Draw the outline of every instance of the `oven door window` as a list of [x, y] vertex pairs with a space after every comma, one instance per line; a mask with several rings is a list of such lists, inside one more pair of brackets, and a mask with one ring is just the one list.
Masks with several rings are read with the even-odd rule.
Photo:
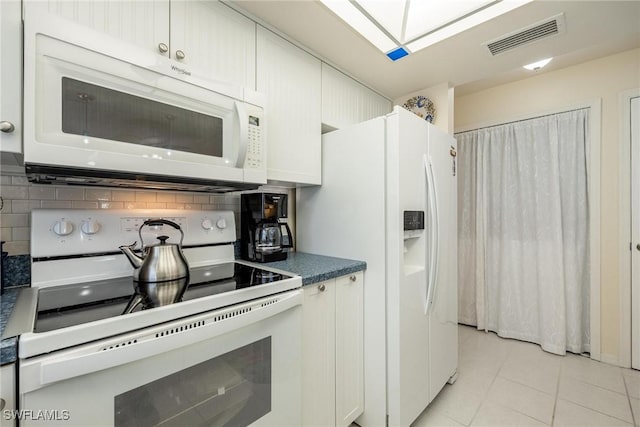
[[272, 364], [271, 337], [267, 337], [227, 353], [115, 396], [115, 426], [160, 426], [248, 426], [271, 411], [271, 370]]
[[223, 158], [223, 120], [218, 117], [197, 112], [73, 79], [66, 77], [62, 77], [62, 129], [64, 133], [134, 144], [172, 151], [178, 151]]

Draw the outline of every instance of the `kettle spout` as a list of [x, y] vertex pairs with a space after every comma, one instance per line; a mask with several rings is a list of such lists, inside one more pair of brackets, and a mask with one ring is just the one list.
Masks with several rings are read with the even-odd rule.
[[136, 255], [133, 249], [136, 245], [137, 242], [135, 242], [131, 245], [123, 245], [118, 248], [124, 253], [131, 264], [136, 270], [141, 267], [143, 263], [144, 258], [140, 257], [141, 256]]

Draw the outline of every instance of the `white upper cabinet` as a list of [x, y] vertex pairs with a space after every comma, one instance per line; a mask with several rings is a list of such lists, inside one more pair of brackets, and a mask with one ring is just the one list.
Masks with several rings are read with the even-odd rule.
[[[170, 11], [169, 0], [148, 0], [144, 1], [132, 0], [108, 0], [104, 1], [68, 0], [28, 0], [28, 2], [51, 14], [57, 15], [118, 38], [145, 48], [152, 49], [165, 56], [169, 55], [168, 47], [170, 42], [169, 31], [169, 15]], [[162, 52], [161, 44], [167, 45], [167, 50]]]
[[256, 23], [221, 3], [216, 1], [171, 1], [171, 57], [202, 72], [207, 72], [204, 77], [236, 84], [255, 90], [255, 39]]
[[159, 54], [185, 64], [195, 76], [224, 82], [255, 89], [255, 23], [227, 6], [217, 1], [121, 0], [93, 1], [79, 0], [34, 0], [30, 1], [49, 13], [58, 15], [99, 31], [154, 51]]
[[257, 91], [265, 94], [267, 98], [266, 112], [267, 116], [266, 126], [268, 147], [268, 167], [267, 176], [270, 181], [282, 184], [311, 185], [321, 183], [321, 61], [270, 31], [258, 25], [257, 34]]
[[391, 112], [392, 106], [388, 99], [376, 93], [327, 64], [322, 63], [322, 123], [332, 128], [339, 128], [374, 118]]
[[22, 47], [21, 4], [17, 1], [0, 1], [0, 51], [2, 55], [0, 63], [0, 151], [10, 153], [22, 153], [22, 145]]

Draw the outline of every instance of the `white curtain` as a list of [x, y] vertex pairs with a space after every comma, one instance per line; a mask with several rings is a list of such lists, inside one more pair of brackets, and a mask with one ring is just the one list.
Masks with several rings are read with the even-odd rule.
[[538, 343], [544, 350], [559, 354], [589, 352], [589, 325], [590, 311], [588, 163], [589, 119], [588, 108], [457, 134], [459, 158], [458, 194], [459, 256], [459, 322], [497, 332], [500, 336]]

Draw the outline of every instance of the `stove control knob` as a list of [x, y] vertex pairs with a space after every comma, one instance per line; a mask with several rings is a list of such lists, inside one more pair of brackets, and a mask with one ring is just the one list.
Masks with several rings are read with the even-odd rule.
[[223, 230], [221, 229], [225, 229], [227, 226], [226, 220], [223, 218], [219, 218], [216, 223], [217, 228]]
[[211, 220], [207, 218], [203, 220], [201, 224], [202, 228], [206, 230], [211, 230], [213, 229], [213, 225]]
[[81, 229], [84, 234], [88, 235], [92, 235], [97, 233], [100, 229], [100, 223], [94, 219], [87, 219], [89, 220], [84, 220], [81, 225]]
[[61, 219], [54, 224], [53, 228], [53, 232], [58, 235], [61, 236], [66, 236], [72, 233], [74, 228], [73, 223], [64, 219]]

